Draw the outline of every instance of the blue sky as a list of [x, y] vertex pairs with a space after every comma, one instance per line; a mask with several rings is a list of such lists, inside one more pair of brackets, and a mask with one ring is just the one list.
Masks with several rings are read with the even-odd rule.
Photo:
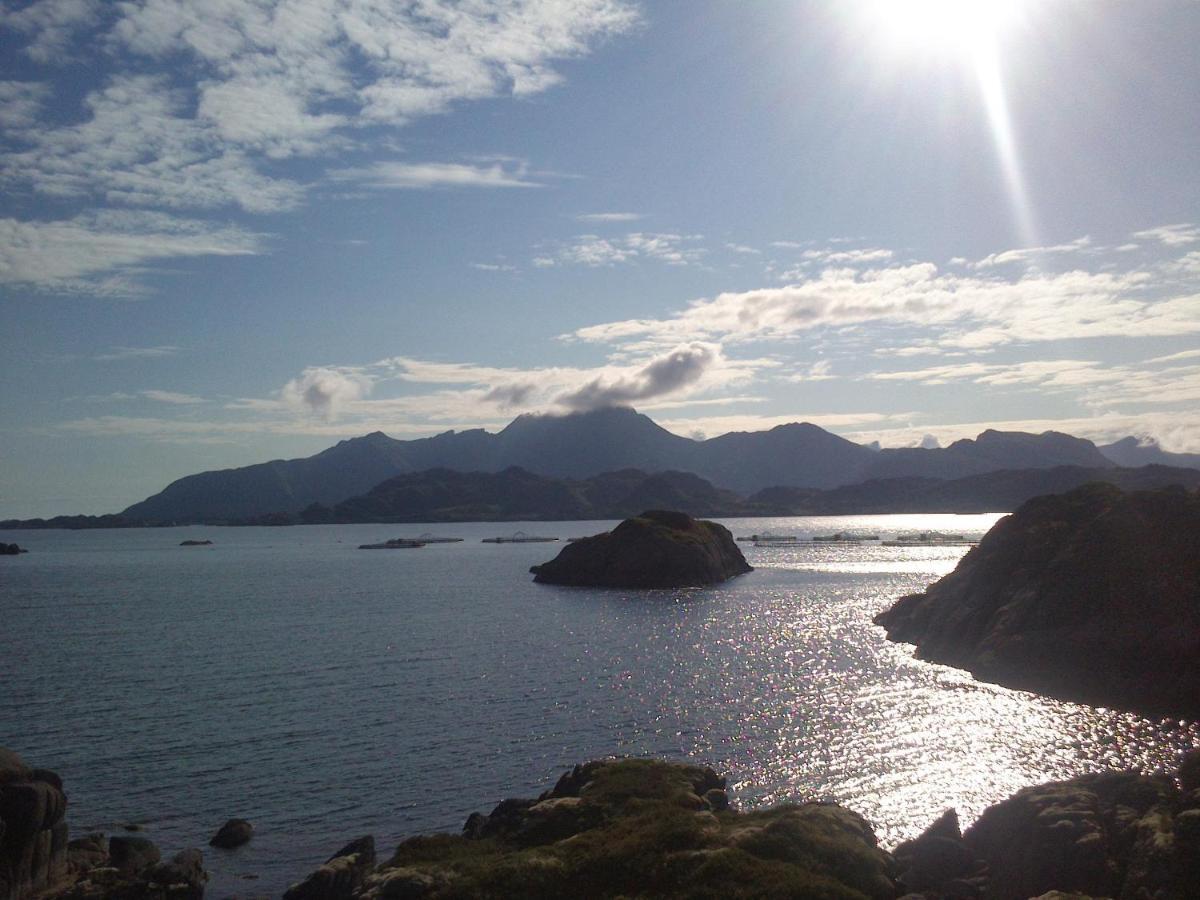
[[682, 435], [710, 435], [807, 419], [853, 439], [895, 446], [974, 435], [985, 427], [1064, 430], [1103, 442], [1136, 433], [1176, 450], [1200, 451], [1200, 2], [1188, 0], [994, 2], [933, 0], [726, 3], [557, 0], [491, 2], [268, 0], [9, 1], [0, 5], [0, 182], [1, 517], [114, 511], [193, 471], [314, 453], [337, 440], [377, 429], [401, 438], [471, 427], [500, 428], [517, 414], [627, 402]]

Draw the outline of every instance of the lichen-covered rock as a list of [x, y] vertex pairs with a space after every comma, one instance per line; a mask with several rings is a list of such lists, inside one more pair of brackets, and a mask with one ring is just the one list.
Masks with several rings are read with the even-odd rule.
[[1105, 897], [1130, 898], [1154, 897], [1160, 900], [1186, 900], [1194, 884], [1179, 877], [1190, 861], [1173, 838], [1174, 822], [1179, 796], [1170, 777], [1107, 772], [1024, 789], [1005, 801], [990, 807], [964, 835], [964, 843], [989, 865], [991, 876], [984, 897], [993, 900], [1034, 897], [1053, 890]]
[[0, 900], [20, 900], [46, 890], [61, 882], [67, 873], [68, 828], [64, 819], [67, 803], [60, 778], [50, 771], [27, 767], [16, 753], [0, 747]]
[[715, 584], [752, 570], [727, 529], [717, 523], [694, 519], [684, 513], [665, 511], [648, 511], [623, 522], [611, 531], [579, 540], [565, 546], [555, 559], [531, 568], [535, 582], [565, 585], [643, 589], [688, 587]]
[[969, 670], [981, 679], [1085, 703], [1126, 708], [1152, 715], [1200, 718], [1200, 494], [1176, 489], [1126, 493], [1110, 485], [1092, 484], [1064, 494], [1034, 498], [997, 523], [952, 572], [919, 594], [906, 596], [874, 620], [887, 629], [889, 639], [916, 644], [919, 657]]
[[878, 847], [872, 830], [859, 815], [832, 804], [810, 803], [751, 813], [714, 809], [724, 795], [725, 780], [708, 767], [649, 760], [598, 760], [574, 767], [537, 799], [503, 801], [488, 816], [474, 814], [461, 835], [433, 835], [410, 838], [364, 884], [356, 898], [530, 897], [792, 897], [890, 900], [897, 895], [892, 858]]

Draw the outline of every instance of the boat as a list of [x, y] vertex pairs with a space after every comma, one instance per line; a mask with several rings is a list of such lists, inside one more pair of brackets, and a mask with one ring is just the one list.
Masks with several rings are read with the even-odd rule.
[[394, 538], [381, 543], [367, 544], [359, 545], [358, 549], [410, 549], [419, 548], [425, 546], [424, 542], [405, 538]]
[[738, 537], [737, 541], [747, 541], [752, 542], [756, 545], [782, 544], [799, 543], [799, 539], [793, 535], [775, 535], [767, 533], [755, 534], [748, 536]]
[[483, 543], [493, 543], [497, 544], [508, 543], [525, 543], [548, 542], [555, 542], [560, 539], [557, 537], [552, 537], [529, 535], [522, 531], [518, 531], [512, 535], [506, 536], [499, 536], [481, 539]]

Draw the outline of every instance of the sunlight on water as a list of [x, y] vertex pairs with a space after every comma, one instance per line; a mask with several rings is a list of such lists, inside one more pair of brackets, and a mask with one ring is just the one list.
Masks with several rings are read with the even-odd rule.
[[[207, 853], [212, 895], [274, 895], [356, 834], [375, 833], [382, 853], [408, 834], [459, 829], [467, 814], [509, 796], [534, 796], [576, 761], [612, 754], [660, 755], [701, 760], [729, 774], [736, 803], [745, 808], [812, 798], [837, 799], [868, 817], [887, 846], [918, 833], [949, 805], [967, 821], [1023, 785], [1110, 767], [1164, 768], [1200, 740], [1196, 723], [1161, 723], [977, 683], [963, 672], [914, 660], [910, 647], [888, 643], [871, 616], [952, 569], [967, 547], [741, 546], [756, 571], [715, 588], [680, 592], [601, 591], [532, 585], [527, 568], [558, 553], [555, 545], [481, 545], [479, 539], [524, 526], [437, 526], [469, 538], [462, 543], [392, 553], [356, 551], [356, 546], [429, 528], [361, 526], [11, 533], [33, 552], [7, 564], [0, 599], [6, 627], [0, 635], [0, 743], [65, 776], [74, 832], [135, 820], [166, 850], [202, 845], [225, 818], [242, 815], [256, 824], [256, 839], [235, 855]], [[942, 531], [980, 536], [996, 516], [878, 516], [829, 519], [729, 520], [734, 534]], [[527, 528], [565, 537], [604, 530], [606, 523], [543, 523]], [[212, 548], [178, 548], [179, 539], [200, 536], [216, 540]]]

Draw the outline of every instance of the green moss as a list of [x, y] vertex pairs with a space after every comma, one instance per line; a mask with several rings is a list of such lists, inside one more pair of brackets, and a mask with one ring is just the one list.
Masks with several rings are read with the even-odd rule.
[[434, 876], [440, 884], [433, 897], [678, 897], [701, 898], [785, 897], [883, 900], [894, 896], [890, 858], [878, 849], [863, 819], [835, 806], [809, 804], [744, 815], [731, 811], [713, 814], [697, 792], [711, 788], [716, 776], [704, 768], [649, 760], [624, 760], [586, 764], [550, 800], [577, 792], [580, 806], [586, 809], [576, 833], [530, 846], [524, 825], [538, 814], [527, 811], [513, 821], [511, 833], [478, 840], [446, 835], [415, 838], [401, 844], [389, 865], [415, 868]]

